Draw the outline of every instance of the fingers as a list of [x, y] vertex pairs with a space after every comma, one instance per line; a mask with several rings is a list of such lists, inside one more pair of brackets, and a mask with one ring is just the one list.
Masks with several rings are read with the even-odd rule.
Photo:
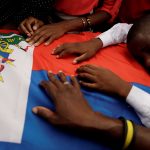
[[26, 35], [31, 36], [34, 32], [32, 28], [32, 22], [28, 22], [27, 24], [26, 22], [26, 29], [28, 30], [29, 34]]
[[59, 71], [58, 76], [61, 82], [63, 83], [67, 81], [65, 74], [61, 71]]
[[70, 48], [70, 44], [64, 44], [58, 47], [54, 50], [52, 52], [53, 55], [58, 55], [55, 57], [59, 58], [62, 58], [63, 57], [76, 52], [76, 50], [71, 47]]
[[96, 79], [95, 76], [87, 73], [80, 73], [79, 72], [78, 77], [80, 80], [85, 80], [93, 82], [95, 82]]
[[40, 27], [44, 25], [45, 24], [41, 21], [40, 20], [36, 20], [33, 26], [33, 30], [35, 31], [40, 28]]
[[29, 30], [26, 25], [26, 20], [25, 20], [20, 24], [19, 29], [21, 32], [21, 33], [25, 33], [27, 36], [31, 36], [31, 33], [29, 33], [33, 31], [29, 28]]
[[52, 52], [53, 55], [57, 55], [61, 53], [64, 49], [65, 48], [64, 45], [65, 44], [61, 45], [54, 49]]
[[38, 25], [33, 25], [33, 30], [36, 31], [40, 26], [38, 28]]
[[53, 36], [51, 32], [50, 34], [47, 30], [45, 30], [42, 28], [43, 29], [39, 28], [41, 29], [37, 30], [35, 34], [28, 40], [29, 44], [32, 44], [30, 45], [35, 44], [33, 45], [38, 46], [44, 42], [45, 42], [45, 45], [49, 45], [52, 41], [56, 39], [54, 35]]
[[78, 57], [73, 60], [73, 64], [76, 64], [85, 60], [89, 58], [87, 54], [86, 53]]
[[48, 96], [52, 97], [56, 95], [54, 94], [57, 94], [57, 89], [56, 85], [51, 82], [47, 81], [41, 81], [40, 84], [41, 87], [45, 90], [48, 95]]
[[82, 81], [79, 81], [80, 85], [85, 87], [95, 89], [96, 87], [96, 83], [90, 83]]
[[26, 19], [21, 23], [19, 28], [20, 28], [23, 33], [28, 34], [26, 35], [30, 37], [34, 32], [32, 28], [32, 25], [34, 21], [34, 18], [31, 17], [31, 18]]
[[48, 92], [50, 88], [50, 82], [46, 81], [41, 81], [40, 83], [40, 87], [41, 85], [45, 90], [46, 91]]
[[57, 120], [57, 116], [56, 113], [47, 108], [40, 106], [36, 106], [38, 107], [34, 107], [32, 110], [33, 113], [41, 117], [49, 122], [53, 124], [55, 124], [56, 120]]
[[44, 45], [46, 45], [46, 46], [52, 43], [56, 38], [54, 35], [50, 35], [52, 36], [46, 41]]
[[57, 80], [54, 74], [50, 71], [48, 73], [48, 77], [51, 82], [57, 87], [59, 88], [63, 85], [62, 84], [58, 79]]
[[75, 71], [79, 74], [80, 73], [88, 73], [92, 75], [94, 75], [95, 70], [94, 69], [92, 66], [93, 65], [85, 65], [80, 67]]
[[49, 35], [47, 34], [46, 34], [42, 36], [38, 39], [37, 37], [37, 41], [35, 36], [35, 42], [34, 46], [38, 46], [44, 42], [48, 37], [49, 39]]
[[67, 88], [72, 88], [73, 87], [72, 84], [71, 85], [69, 81], [67, 81], [66, 75], [61, 71], [59, 71], [58, 76], [61, 82], [63, 83], [63, 88], [65, 86]]
[[76, 78], [77, 77], [71, 76], [71, 82], [73, 86], [74, 87], [80, 90], [80, 86]]
[[37, 46], [41, 44], [41, 42], [45, 40], [45, 38], [49, 38], [48, 37], [47, 35], [44, 36], [45, 33], [41, 32], [39, 33], [34, 33], [34, 34], [31, 38], [27, 39], [27, 42], [32, 45], [35, 44], [35, 46]]

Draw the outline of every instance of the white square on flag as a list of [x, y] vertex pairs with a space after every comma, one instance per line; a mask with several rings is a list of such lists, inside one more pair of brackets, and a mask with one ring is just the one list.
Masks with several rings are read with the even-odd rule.
[[29, 89], [31, 77], [32, 68], [33, 60], [33, 53], [34, 47], [26, 43], [22, 37], [16, 34], [0, 34], [0, 98], [0, 141], [6, 142], [21, 143], [22, 136], [23, 132], [26, 110]]

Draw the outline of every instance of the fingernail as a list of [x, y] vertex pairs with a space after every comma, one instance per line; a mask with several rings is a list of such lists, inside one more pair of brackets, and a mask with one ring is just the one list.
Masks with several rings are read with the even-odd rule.
[[26, 35], [30, 37], [32, 35], [29, 33]]
[[46, 46], [50, 43], [44, 43], [45, 47]]
[[30, 42], [28, 43], [31, 45], [34, 43]]
[[55, 54], [54, 53], [56, 49], [53, 49], [51, 53], [51, 54]]
[[58, 56], [57, 54], [56, 58], [60, 58], [59, 54]]
[[77, 64], [77, 61], [75, 60], [73, 60], [73, 64]]
[[38, 46], [39, 44], [40, 43], [35, 43], [34, 46]]
[[30, 39], [31, 38], [27, 38], [26, 41], [29, 41]]
[[59, 73], [62, 73], [64, 71], [60, 70], [59, 69]]
[[33, 29], [36, 30], [37, 30], [37, 26], [33, 26]]
[[33, 113], [36, 114], [38, 113], [38, 110], [35, 106], [32, 110]]

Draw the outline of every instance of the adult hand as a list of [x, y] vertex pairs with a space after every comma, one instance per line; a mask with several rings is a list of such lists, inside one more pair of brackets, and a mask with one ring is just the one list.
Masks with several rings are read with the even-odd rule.
[[21, 22], [18, 28], [21, 33], [25, 34], [29, 37], [31, 37], [37, 29], [38, 29], [45, 24], [44, 23], [44, 22], [33, 17], [29, 17], [27, 18]]
[[41, 85], [51, 97], [53, 101], [56, 106], [56, 111], [54, 112], [51, 110], [47, 108], [40, 106], [33, 108], [33, 112], [38, 115], [44, 118], [51, 123], [55, 125], [70, 126], [89, 126], [89, 125], [95, 117], [95, 114], [84, 98], [80, 90], [80, 87], [75, 77], [71, 77], [71, 83], [70, 83], [66, 80], [66, 76], [61, 71], [58, 75], [60, 79], [60, 81], [54, 77], [56, 76], [50, 72], [49, 71], [48, 76], [50, 81], [43, 81], [42, 80]]
[[118, 120], [111, 118], [105, 116], [100, 113], [96, 112], [93, 111], [87, 102], [84, 98], [80, 90], [80, 87], [75, 77], [71, 77], [71, 83], [69, 83], [66, 79], [66, 77], [61, 71], [58, 75], [60, 79], [60, 81], [54, 77], [56, 76], [50, 72], [48, 73], [49, 81], [43, 81], [42, 80], [41, 85], [51, 97], [56, 107], [56, 108], [55, 112], [45, 107], [40, 106], [34, 107], [32, 111], [39, 116], [43, 117], [45, 119], [49, 122], [56, 126], [63, 127], [72, 128], [80, 132], [81, 135], [85, 135], [97, 141], [106, 140], [109, 144], [113, 143], [118, 143], [118, 141], [122, 135], [122, 122]]
[[123, 80], [115, 74], [109, 70], [106, 69], [101, 67], [98, 67], [90, 65], [84, 65], [77, 69], [78, 77], [80, 81], [79, 81], [81, 85], [89, 88], [96, 89], [96, 90], [105, 92], [109, 94], [114, 94], [124, 98], [126, 98], [131, 88], [131, 85], [127, 82]]
[[29, 38], [28, 39], [29, 44], [35, 44], [33, 45], [37, 46], [43, 43], [44, 41], [46, 46], [47, 45], [48, 45], [56, 39], [57, 39], [63, 35], [64, 35], [65, 31], [66, 33], [65, 25], [62, 21], [61, 23], [58, 23], [46, 25], [42, 26], [40, 29], [36, 30], [34, 34]]
[[102, 49], [102, 45], [103, 45], [101, 40], [96, 38], [93, 39], [85, 42], [79, 43], [67, 43], [60, 46], [53, 50], [52, 54], [57, 55], [56, 57], [59, 58], [61, 58], [70, 54], [78, 54], [79, 56], [74, 59], [73, 62], [75, 64], [81, 62], [90, 58], [94, 56], [101, 47]]

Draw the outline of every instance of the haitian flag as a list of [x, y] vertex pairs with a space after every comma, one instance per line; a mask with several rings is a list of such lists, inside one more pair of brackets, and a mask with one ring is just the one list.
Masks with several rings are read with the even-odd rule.
[[[121, 44], [117, 46], [113, 46], [103, 49], [93, 58], [80, 64], [74, 65], [72, 63], [74, 56], [70, 56], [63, 59], [56, 59], [56, 56], [51, 55], [51, 51], [58, 45], [69, 42], [81, 42], [97, 36], [98, 33], [92, 33], [88, 32], [77, 34], [67, 34], [65, 35], [48, 46], [41, 45], [37, 47], [32, 46], [26, 43], [23, 37], [15, 33], [11, 33], [8, 31], [1, 30], [0, 39], [0, 91], [1, 98], [0, 101], [0, 149], [3, 150], [110, 150], [110, 148], [105, 145], [89, 140], [58, 129], [32, 113], [32, 107], [39, 105], [54, 109], [54, 106], [51, 100], [39, 86], [40, 80], [48, 80], [47, 75], [47, 71], [52, 70], [55, 74], [60, 70], [67, 74], [69, 81], [69, 76], [75, 74], [75, 70], [81, 65], [86, 64], [91, 64], [108, 68], [125, 80], [131, 82], [137, 86], [150, 93], [150, 77], [128, 52], [125, 44]], [[121, 116], [132, 120], [137, 124], [141, 124], [140, 120], [133, 109], [126, 103], [113, 97], [87, 89], [81, 89], [88, 102], [94, 110], [111, 117], [117, 118]]]

